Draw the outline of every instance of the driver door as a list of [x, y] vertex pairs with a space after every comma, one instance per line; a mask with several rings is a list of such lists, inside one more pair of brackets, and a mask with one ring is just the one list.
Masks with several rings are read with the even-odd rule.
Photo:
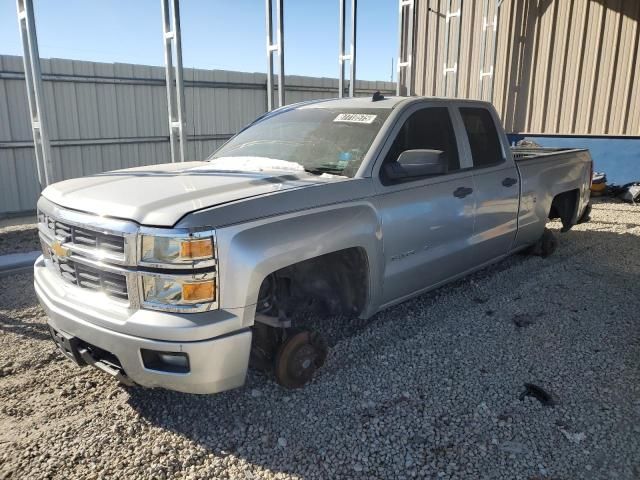
[[[373, 172], [379, 179], [378, 190], [374, 202], [381, 219], [384, 254], [384, 267], [382, 305], [387, 305], [443, 283], [450, 278], [469, 269], [471, 264], [471, 240], [473, 235], [475, 200], [473, 189], [473, 179], [468, 159], [462, 153], [466, 151], [459, 146], [450, 109], [445, 106], [417, 104], [407, 110], [391, 133], [381, 153], [382, 160]], [[395, 162], [404, 150], [429, 149], [442, 151], [448, 161], [448, 172], [444, 174], [393, 181], [385, 177], [384, 163]]]

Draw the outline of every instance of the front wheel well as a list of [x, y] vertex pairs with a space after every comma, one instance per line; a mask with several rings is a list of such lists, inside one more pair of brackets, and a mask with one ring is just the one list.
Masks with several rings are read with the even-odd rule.
[[369, 270], [366, 252], [362, 247], [353, 247], [326, 254], [296, 263], [280, 269], [267, 276], [261, 284], [256, 311], [258, 314], [281, 318], [290, 318], [296, 311], [311, 310], [324, 314], [343, 314], [357, 316], [364, 310], [369, 291]]

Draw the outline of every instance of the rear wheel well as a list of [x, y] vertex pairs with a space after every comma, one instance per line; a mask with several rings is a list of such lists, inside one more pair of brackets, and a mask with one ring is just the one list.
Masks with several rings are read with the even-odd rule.
[[563, 227], [561, 231], [564, 232], [568, 231], [575, 223], [576, 211], [578, 204], [579, 194], [579, 190], [576, 189], [561, 193], [554, 197], [551, 205], [548, 217], [550, 219], [554, 219], [558, 218], [562, 221]]
[[367, 299], [369, 277], [367, 255], [363, 248], [355, 247], [326, 254], [296, 263], [273, 272], [265, 278], [261, 285], [258, 297], [257, 313], [271, 317], [288, 318], [297, 310], [311, 310], [326, 314], [342, 314], [358, 316], [363, 310]]

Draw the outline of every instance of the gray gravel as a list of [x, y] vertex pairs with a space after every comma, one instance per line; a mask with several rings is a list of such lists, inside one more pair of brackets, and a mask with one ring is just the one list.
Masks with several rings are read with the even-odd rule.
[[40, 246], [36, 223], [14, 225], [10, 220], [5, 220], [0, 222], [0, 255], [15, 253], [31, 252], [39, 249]]
[[[384, 312], [366, 326], [339, 334], [334, 321], [327, 324], [332, 345], [326, 365], [311, 385], [299, 391], [285, 391], [258, 373], [251, 373], [245, 388], [214, 396], [194, 396], [158, 390], [124, 389], [96, 370], [75, 368], [59, 356], [47, 338], [44, 314], [35, 301], [29, 274], [0, 280], [0, 478], [408, 478], [498, 478], [503, 479], [640, 478], [640, 207], [600, 202], [594, 206], [593, 221], [559, 237], [559, 250], [550, 258], [516, 256], [474, 276]], [[520, 397], [529, 382], [551, 393], [555, 406], [545, 406], [533, 396]]]

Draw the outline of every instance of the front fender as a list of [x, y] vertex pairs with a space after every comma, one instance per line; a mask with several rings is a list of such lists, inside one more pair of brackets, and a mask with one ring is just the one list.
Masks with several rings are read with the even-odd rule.
[[369, 267], [369, 288], [367, 304], [361, 316], [366, 317], [373, 314], [380, 294], [382, 270], [382, 241], [379, 220], [374, 208], [368, 201], [360, 201], [342, 205], [335, 205], [262, 219], [217, 230], [220, 291], [220, 306], [224, 309], [245, 308], [245, 323], [252, 323], [261, 284], [268, 275], [284, 267], [325, 254], [353, 247], [363, 248], [367, 255]]

